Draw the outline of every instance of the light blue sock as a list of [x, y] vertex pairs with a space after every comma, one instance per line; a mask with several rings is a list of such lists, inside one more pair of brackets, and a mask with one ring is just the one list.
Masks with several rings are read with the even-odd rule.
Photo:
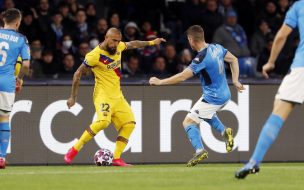
[[208, 123], [210, 123], [208, 124], [222, 135], [224, 134], [225, 128], [225, 127], [219, 119], [216, 114], [211, 118], [213, 119], [209, 119], [205, 121]]
[[6, 153], [8, 146], [10, 138], [10, 130], [9, 123], [7, 122], [5, 123], [0, 123], [0, 157], [4, 157], [4, 158], [6, 157]]
[[279, 133], [284, 121], [283, 121], [281, 117], [277, 115], [271, 114], [265, 124], [260, 134], [255, 150], [251, 158], [251, 162], [259, 164], [263, 159], [267, 151], [275, 140]]
[[192, 145], [196, 151], [201, 149], [202, 150], [204, 149], [201, 136], [200, 133], [200, 132], [199, 128], [195, 125], [190, 125], [186, 127], [185, 130], [187, 134], [188, 138], [190, 141]]

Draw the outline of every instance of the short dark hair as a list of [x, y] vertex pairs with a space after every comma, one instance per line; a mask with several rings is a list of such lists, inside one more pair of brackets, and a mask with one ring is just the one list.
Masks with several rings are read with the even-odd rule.
[[21, 19], [21, 14], [20, 10], [19, 10], [15, 8], [12, 8], [7, 10], [3, 12], [2, 13], [3, 20], [6, 24], [10, 24], [14, 22], [18, 19]]
[[187, 33], [187, 36], [191, 36], [192, 37], [194, 41], [205, 41], [204, 32], [203, 28], [201, 26], [197, 25], [192, 25], [194, 26], [189, 27], [186, 33]]

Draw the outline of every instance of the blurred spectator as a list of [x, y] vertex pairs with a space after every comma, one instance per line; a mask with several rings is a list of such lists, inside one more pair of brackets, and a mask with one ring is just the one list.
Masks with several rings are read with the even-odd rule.
[[39, 78], [43, 76], [41, 63], [42, 53], [43, 48], [42, 47], [41, 41], [38, 39], [33, 39], [30, 45], [31, 49], [30, 53], [31, 53], [30, 69], [29, 73], [29, 77], [32, 78]]
[[228, 50], [237, 57], [245, 57], [250, 56], [250, 52], [248, 46], [247, 38], [246, 34], [243, 29], [237, 22], [237, 16], [235, 11], [228, 11], [226, 16], [225, 23], [225, 24], [220, 27], [216, 30], [213, 38], [213, 42], [223, 45]]
[[266, 3], [266, 6], [264, 14], [262, 14], [262, 19], [264, 19], [269, 25], [269, 26], [274, 33], [276, 33], [278, 30], [281, 24], [281, 20], [279, 15], [278, 12], [276, 4], [274, 0], [271, 0]]
[[166, 62], [164, 57], [163, 57], [160, 56], [156, 57], [154, 62], [153, 64], [153, 68], [150, 74], [155, 75], [167, 75], [169, 74], [166, 69]]
[[3, 1], [3, 5], [1, 5], [1, 6], [0, 9], [1, 7], [1, 12], [8, 9], [13, 8], [15, 8], [15, 2], [12, 0], [5, 0]]
[[[154, 62], [156, 56], [159, 55], [160, 51], [160, 45], [156, 45], [158, 46], [147, 46], [139, 50], [140, 51], [141, 59], [141, 63], [142, 61], [141, 67], [144, 72], [149, 73], [149, 71], [151, 71], [153, 63], [153, 60]], [[148, 41], [153, 40], [156, 38], [157, 38], [156, 33], [152, 31], [148, 32], [147, 32], [144, 37], [144, 40]]]
[[140, 70], [139, 63], [139, 58], [136, 56], [132, 56], [128, 59], [127, 63], [124, 63], [123, 68], [123, 72], [122, 72], [124, 76], [129, 77], [138, 77], [142, 74]]
[[89, 39], [90, 29], [87, 22], [86, 21], [87, 18], [86, 17], [85, 11], [82, 9], [81, 9], [77, 11], [75, 19], [76, 19], [75, 22], [76, 27], [75, 36], [75, 44], [79, 44], [82, 41], [88, 41]]
[[70, 9], [68, 4], [64, 2], [61, 2], [59, 5], [59, 11], [61, 14], [63, 18], [62, 23], [62, 25], [66, 28], [73, 28], [73, 21], [72, 17], [73, 18], [70, 13]]
[[88, 3], [86, 6], [85, 11], [86, 9], [87, 21], [87, 22], [90, 28], [92, 28], [96, 25], [97, 21], [96, 10], [96, 5], [93, 3]]
[[206, 42], [211, 42], [212, 40], [213, 35], [215, 31], [219, 26], [223, 24], [223, 18], [221, 14], [217, 12], [218, 7], [217, 0], [207, 0], [207, 3], [206, 10], [202, 16], [203, 24], [203, 28], [205, 28], [205, 38]]
[[63, 56], [63, 58], [60, 70], [59, 74], [60, 73], [59, 77], [61, 78], [62, 77], [70, 77], [68, 78], [72, 77], [72, 76], [77, 69], [75, 66], [75, 62], [74, 58], [72, 54], [68, 53]]
[[50, 45], [47, 46], [50, 47], [53, 49], [59, 49], [60, 47], [62, 38], [64, 33], [68, 33], [66, 28], [63, 27], [62, 22], [63, 17], [62, 16], [59, 12], [54, 12], [52, 15], [52, 22], [50, 26], [48, 37], [48, 41]]
[[95, 30], [94, 29], [94, 34], [100, 42], [104, 41], [104, 38], [106, 33], [108, 29], [108, 27], [107, 20], [103, 18], [100, 18], [97, 23]]
[[95, 48], [95, 47], [99, 45], [100, 42], [99, 41], [96, 37], [94, 37], [90, 39], [89, 44], [90, 48], [89, 46], [90, 50], [91, 50]]
[[123, 35], [124, 33], [124, 41], [127, 42], [131, 41], [138, 40], [141, 38], [139, 29], [136, 23], [134, 22], [128, 22], [125, 27], [124, 30]]
[[114, 13], [110, 16], [110, 20], [109, 24], [110, 22], [110, 27], [115, 27], [121, 30], [122, 28], [121, 27], [120, 18], [118, 14], [119, 13]]
[[204, 3], [200, 2], [200, 0], [189, 0], [191, 1], [187, 1], [182, 10], [182, 21], [184, 26], [184, 30], [186, 30], [189, 26], [194, 25], [202, 25], [202, 14], [205, 12]]
[[66, 0], [66, 1], [69, 5], [70, 11], [72, 15], [76, 15], [78, 10], [81, 9], [85, 8], [76, 1], [78, 0]]
[[188, 67], [192, 60], [192, 55], [189, 49], [184, 49], [180, 54], [180, 61], [178, 67], [178, 72], [180, 72], [184, 70], [184, 69]]
[[71, 54], [75, 55], [77, 51], [76, 47], [73, 44], [72, 37], [70, 35], [66, 34], [65, 34], [62, 39], [61, 49], [59, 51], [58, 50], [56, 54], [60, 61], [61, 60], [62, 60], [64, 55], [67, 54]]
[[271, 31], [271, 30], [268, 25], [268, 23], [263, 20], [261, 20], [258, 25], [258, 29], [254, 34], [251, 40], [251, 45], [250, 47], [252, 56], [257, 56], [261, 53], [264, 48], [266, 44], [266, 39], [267, 35], [272, 34]]
[[40, 0], [39, 3], [37, 13], [35, 12], [32, 13], [37, 16], [38, 16], [38, 21], [40, 28], [41, 33], [45, 35], [41, 35], [41, 38], [42, 42], [46, 47], [50, 48], [54, 47], [52, 46], [52, 42], [50, 42], [48, 34], [49, 34], [49, 30], [51, 22], [51, 18], [49, 14], [50, 9], [49, 11], [50, 6], [48, 0]]
[[32, 10], [25, 10], [23, 13], [23, 18], [20, 26], [19, 31], [26, 36], [30, 43], [35, 39], [40, 38], [41, 31], [40, 33], [39, 28], [36, 18], [35, 20], [34, 17]]
[[279, 0], [278, 3], [279, 5], [278, 12], [281, 18], [281, 21], [283, 21], [287, 12], [289, 8], [289, 0]]
[[[257, 71], [261, 72], [263, 67], [265, 63], [266, 64], [269, 58], [272, 47], [273, 42], [274, 38], [274, 35], [268, 35], [266, 39], [266, 45], [265, 47], [261, 53], [258, 59], [257, 70]], [[272, 75], [282, 76], [286, 74], [291, 63], [291, 61], [287, 56], [282, 53], [278, 56], [276, 63], [275, 61], [275, 68], [272, 73]]]
[[58, 77], [58, 66], [54, 60], [54, 56], [52, 51], [50, 50], [44, 50], [42, 54], [41, 62], [42, 70], [43, 74], [47, 77], [56, 78]]
[[164, 55], [166, 63], [166, 70], [171, 74], [176, 74], [178, 71], [178, 66], [179, 62], [175, 47], [173, 44], [167, 43], [164, 50]]
[[84, 59], [86, 54], [90, 51], [90, 48], [88, 42], [84, 42], [86, 41], [82, 42], [81, 42], [79, 46], [78, 50], [75, 57], [75, 65], [77, 69], [82, 63]]
[[147, 38], [148, 35], [153, 34], [156, 36], [156, 32], [154, 31], [153, 31], [151, 23], [148, 21], [144, 21], [142, 25], [142, 32], [144, 36], [144, 38]]
[[219, 6], [218, 10], [219, 12], [223, 17], [227, 15], [227, 12], [234, 10], [235, 10], [232, 3], [232, 0], [219, 0], [220, 4], [219, 2]]

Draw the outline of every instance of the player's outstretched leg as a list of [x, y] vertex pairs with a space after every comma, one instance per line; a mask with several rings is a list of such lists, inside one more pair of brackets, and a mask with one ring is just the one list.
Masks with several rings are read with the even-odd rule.
[[207, 158], [208, 157], [208, 153], [207, 152], [204, 148], [201, 137], [200, 132], [198, 125], [192, 119], [188, 117], [186, 117], [183, 123], [184, 128], [186, 132], [188, 138], [196, 152], [192, 158], [188, 161], [187, 166], [187, 167], [191, 167], [196, 165], [201, 161]]
[[116, 140], [116, 147], [114, 153], [114, 158], [112, 164], [114, 166], [133, 166], [130, 164], [128, 164], [124, 162], [121, 158], [121, 155], [127, 144], [129, 140], [130, 134], [131, 136], [133, 129], [134, 131], [135, 126], [135, 122], [131, 122], [124, 125], [120, 128], [118, 136]]
[[9, 123], [7, 122], [0, 122], [0, 169], [5, 169], [6, 165], [6, 159], [5, 159], [8, 146], [10, 138], [10, 130]]
[[250, 160], [245, 166], [235, 173], [235, 177], [239, 179], [243, 179], [244, 178], [249, 174], [253, 174], [259, 172], [259, 163], [261, 163], [267, 151], [273, 143], [276, 138], [278, 135], [281, 128], [283, 124], [283, 120], [280, 116], [273, 114], [271, 114], [265, 124], [261, 132], [254, 152]]
[[214, 116], [210, 119], [206, 120], [210, 126], [220, 133], [224, 138], [225, 140], [226, 148], [227, 152], [231, 152], [233, 148], [234, 144], [233, 131], [231, 128], [225, 128], [225, 127], [215, 113]]
[[76, 144], [72, 147], [69, 150], [64, 157], [64, 160], [66, 164], [71, 164], [72, 162], [72, 161], [84, 145], [85, 144], [89, 141], [101, 130], [105, 129], [109, 124], [109, 122], [104, 120], [100, 120], [91, 124], [89, 128], [85, 131], [84, 132]]

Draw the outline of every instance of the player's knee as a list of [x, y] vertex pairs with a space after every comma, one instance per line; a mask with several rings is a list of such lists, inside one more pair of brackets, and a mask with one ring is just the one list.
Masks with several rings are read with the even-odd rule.
[[5, 111], [1, 110], [0, 111], [0, 122], [9, 122], [9, 118], [10, 112]]
[[186, 117], [183, 122], [183, 127], [185, 128], [189, 126], [190, 125], [197, 124], [195, 121], [188, 117]]
[[130, 122], [122, 126], [124, 128], [128, 128], [128, 129], [133, 131], [135, 127], [136, 122], [135, 124], [135, 122]]
[[93, 136], [95, 135], [100, 131], [108, 127], [110, 123], [109, 121], [103, 120], [100, 120], [96, 121], [90, 125], [90, 129], [93, 133], [91, 134], [95, 134]]
[[126, 139], [130, 139], [129, 138], [133, 131], [135, 127], [135, 122], [131, 122], [127, 123], [122, 126], [121, 127], [119, 131], [119, 135], [117, 135]]

